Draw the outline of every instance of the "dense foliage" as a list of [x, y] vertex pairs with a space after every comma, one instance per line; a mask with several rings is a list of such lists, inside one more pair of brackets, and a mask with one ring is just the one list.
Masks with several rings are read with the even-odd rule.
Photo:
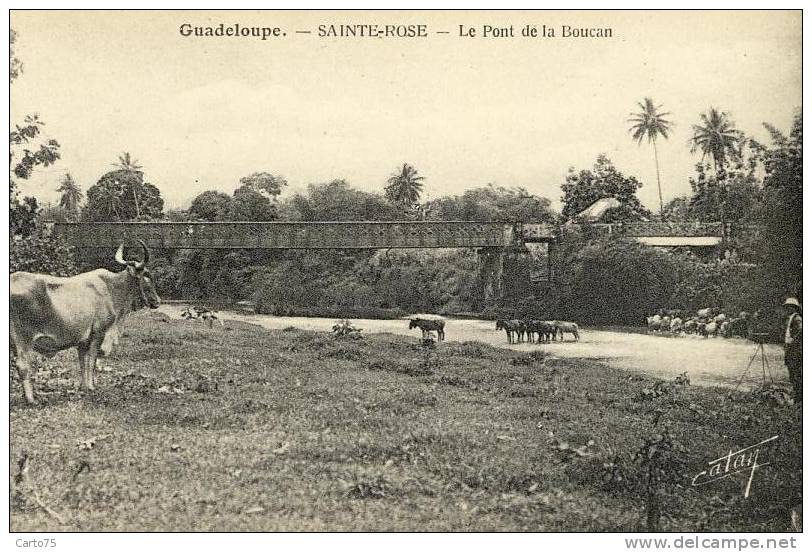
[[563, 193], [562, 200], [563, 205], [562, 216], [572, 218], [600, 199], [613, 197], [622, 205], [605, 213], [602, 222], [612, 222], [622, 220], [639, 220], [650, 217], [651, 213], [642, 205], [636, 195], [637, 191], [643, 184], [634, 177], [627, 177], [615, 168], [610, 159], [604, 155], [599, 155], [592, 169], [586, 169], [578, 171], [571, 167], [564, 182], [561, 187]]
[[150, 220], [162, 218], [164, 203], [158, 188], [152, 184], [144, 181], [144, 175], [141, 171], [129, 169], [118, 169], [104, 174], [95, 185], [91, 186], [87, 191], [87, 202], [82, 213], [83, 220], [89, 222], [112, 221]]
[[[27, 271], [66, 276], [76, 273], [74, 251], [59, 240], [50, 235], [37, 220], [39, 209], [36, 199], [32, 197], [20, 197], [16, 180], [27, 180], [37, 167], [47, 167], [53, 164], [60, 158], [59, 143], [54, 139], [42, 139], [42, 129], [45, 124], [36, 114], [25, 117], [23, 124], [15, 124], [10, 132], [9, 227], [9, 272]], [[14, 45], [17, 33], [11, 29], [10, 70], [10, 83], [19, 78], [22, 71], [22, 62], [15, 56]]]

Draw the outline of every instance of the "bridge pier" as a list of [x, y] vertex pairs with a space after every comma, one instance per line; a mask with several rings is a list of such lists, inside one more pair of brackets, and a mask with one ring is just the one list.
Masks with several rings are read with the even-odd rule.
[[505, 249], [497, 247], [486, 247], [477, 250], [479, 262], [479, 281], [483, 299], [486, 303], [493, 300], [502, 298], [504, 295], [504, 265]]
[[526, 297], [531, 289], [529, 251], [523, 246], [517, 247], [491, 247], [481, 248], [477, 251], [479, 260], [479, 279], [482, 298], [486, 304], [491, 301], [509, 298], [515, 299]]

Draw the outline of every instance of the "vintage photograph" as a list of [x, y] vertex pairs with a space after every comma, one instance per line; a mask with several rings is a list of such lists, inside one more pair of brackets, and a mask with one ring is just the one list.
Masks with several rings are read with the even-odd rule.
[[[802, 11], [376, 11], [10, 10], [9, 332], [9, 531], [13, 533], [414, 533], [664, 533], [663, 548], [675, 547], [676, 534], [698, 535], [694, 548], [713, 547], [706, 533], [753, 533], [761, 548], [794, 548], [802, 521]], [[626, 548], [650, 549], [651, 542], [626, 539]]]

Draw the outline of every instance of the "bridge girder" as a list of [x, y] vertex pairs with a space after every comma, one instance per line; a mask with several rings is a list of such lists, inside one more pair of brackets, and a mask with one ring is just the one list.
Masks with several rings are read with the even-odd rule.
[[132, 243], [141, 239], [150, 247], [162, 249], [340, 249], [513, 247], [535, 242], [549, 243], [574, 232], [585, 232], [596, 235], [620, 235], [628, 237], [694, 237], [718, 238], [724, 236], [720, 223], [667, 223], [571, 224], [560, 226], [544, 223], [521, 223], [454, 221], [383, 221], [379, 222], [113, 222], [91, 223], [52, 223], [54, 232], [64, 237], [69, 244], [81, 248], [115, 248], [121, 243]]

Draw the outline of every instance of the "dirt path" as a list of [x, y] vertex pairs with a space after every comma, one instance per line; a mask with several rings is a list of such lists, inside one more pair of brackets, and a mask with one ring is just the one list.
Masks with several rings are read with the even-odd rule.
[[[757, 356], [747, 371], [748, 364], [756, 351], [756, 344], [742, 339], [703, 338], [695, 336], [674, 338], [619, 332], [583, 329], [580, 342], [573, 342], [571, 336], [565, 337], [566, 341], [540, 345], [524, 343], [516, 345], [507, 344], [504, 332], [496, 332], [492, 322], [466, 319], [451, 319], [447, 321], [446, 338], [450, 341], [479, 341], [498, 347], [526, 351], [542, 348], [559, 358], [583, 358], [597, 360], [616, 368], [644, 373], [669, 380], [687, 370], [692, 384], [711, 386], [720, 385], [734, 387], [747, 370], [742, 387], [750, 388], [762, 383], [762, 369], [761, 356]], [[280, 317], [261, 315], [245, 315], [224, 311], [217, 313], [224, 320], [234, 320], [252, 323], [271, 329], [280, 329], [291, 326], [302, 329], [317, 331], [330, 331], [336, 319], [330, 318]], [[367, 333], [389, 333], [419, 337], [419, 330], [408, 330], [407, 320], [384, 320], [352, 319], [353, 324]], [[764, 345], [768, 365], [767, 378], [782, 381], [788, 379], [781, 348], [777, 345]], [[167, 304], [161, 306], [161, 310], [173, 318], [179, 318], [185, 305]]]

